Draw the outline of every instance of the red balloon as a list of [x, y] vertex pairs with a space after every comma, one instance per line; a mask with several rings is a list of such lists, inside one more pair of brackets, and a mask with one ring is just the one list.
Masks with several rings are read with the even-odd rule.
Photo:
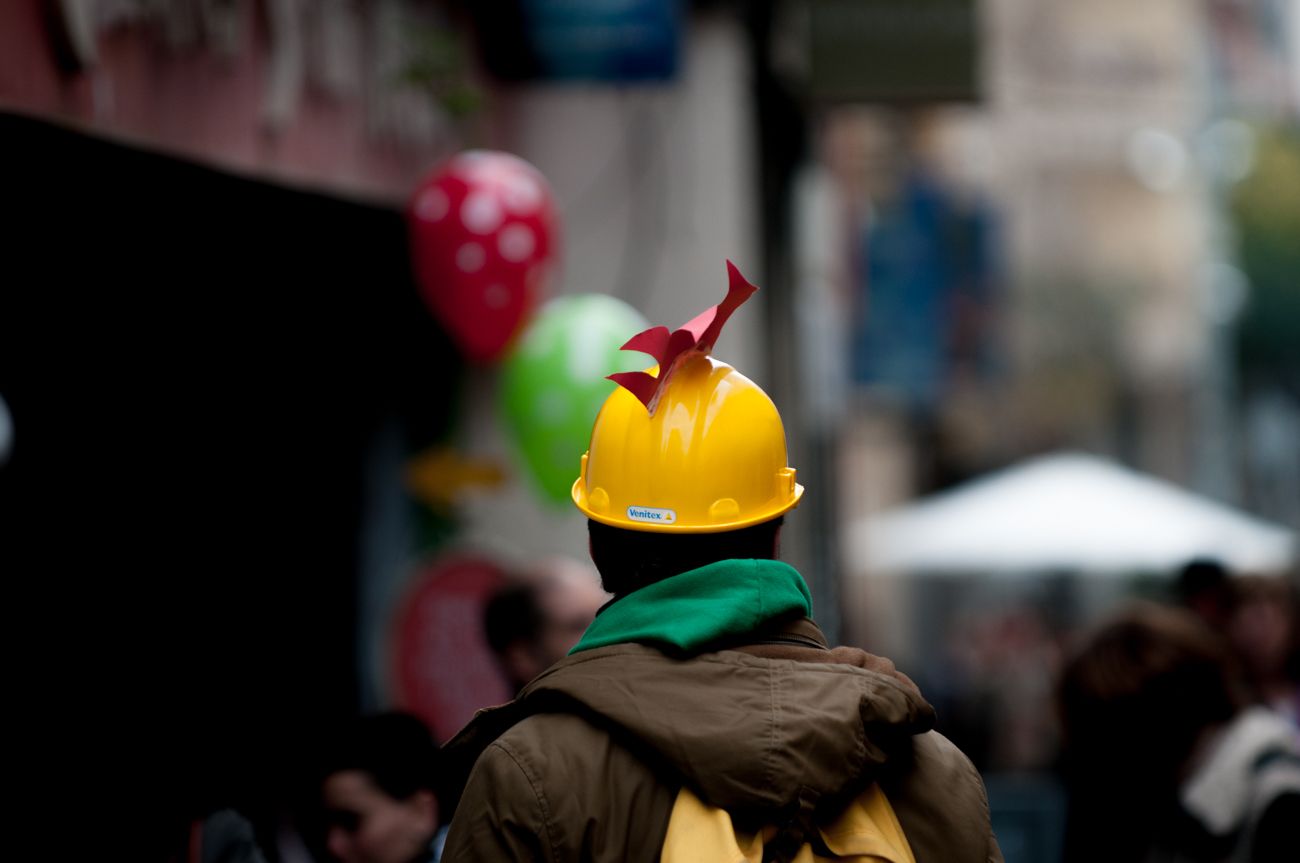
[[467, 151], [452, 158], [419, 184], [407, 208], [414, 271], [425, 301], [469, 359], [485, 363], [499, 356], [526, 322], [545, 291], [558, 242], [558, 221], [550, 189], [544, 177], [532, 165], [510, 154], [491, 151]]

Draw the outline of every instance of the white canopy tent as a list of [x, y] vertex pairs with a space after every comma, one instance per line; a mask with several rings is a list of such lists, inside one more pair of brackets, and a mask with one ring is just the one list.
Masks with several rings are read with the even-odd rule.
[[1175, 573], [1180, 566], [1198, 556], [1214, 557], [1236, 571], [1269, 571], [1284, 568], [1296, 560], [1297, 546], [1295, 533], [1098, 457], [1073, 452], [1033, 459], [897, 510], [862, 519], [849, 529], [850, 557], [854, 570], [881, 573], [1019, 573], [1059, 570], [1122, 574], [1138, 571]]

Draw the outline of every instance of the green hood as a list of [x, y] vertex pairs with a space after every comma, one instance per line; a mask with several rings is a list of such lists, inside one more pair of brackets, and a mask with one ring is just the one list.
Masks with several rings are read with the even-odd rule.
[[595, 648], [624, 643], [640, 643], [670, 646], [689, 653], [724, 639], [752, 631], [777, 618], [798, 614], [811, 618], [812, 606], [809, 589], [798, 571], [781, 561], [758, 559], [737, 559], [721, 561], [667, 578], [624, 596], [602, 609], [569, 655]]

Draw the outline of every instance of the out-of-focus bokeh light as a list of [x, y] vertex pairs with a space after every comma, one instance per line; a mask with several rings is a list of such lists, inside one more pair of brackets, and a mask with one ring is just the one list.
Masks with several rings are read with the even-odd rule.
[[1138, 181], [1153, 191], [1164, 192], [1174, 190], [1184, 178], [1188, 167], [1188, 159], [1186, 147], [1176, 136], [1158, 129], [1144, 128], [1132, 134], [1127, 144], [1126, 155], [1129, 167]]

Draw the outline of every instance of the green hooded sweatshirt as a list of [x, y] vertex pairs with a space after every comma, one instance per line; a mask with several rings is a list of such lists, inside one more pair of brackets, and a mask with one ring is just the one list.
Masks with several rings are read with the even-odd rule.
[[670, 646], [687, 653], [728, 637], [748, 633], [775, 619], [798, 614], [812, 618], [811, 592], [799, 572], [784, 562], [764, 559], [736, 559], [720, 561], [670, 577], [623, 596], [602, 609], [569, 655], [614, 644], [635, 643]]

